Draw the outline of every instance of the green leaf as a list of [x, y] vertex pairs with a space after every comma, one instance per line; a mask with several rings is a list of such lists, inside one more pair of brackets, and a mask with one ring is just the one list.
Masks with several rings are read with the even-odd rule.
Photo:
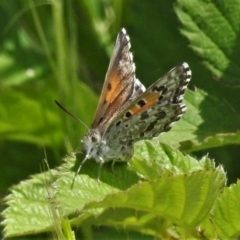
[[220, 1], [216, 0], [181, 0], [176, 3], [175, 10], [181, 22], [183, 23], [184, 27], [181, 31], [183, 35], [184, 35], [189, 39], [191, 48], [201, 57], [204, 64], [213, 74], [215, 78], [224, 83], [233, 86], [239, 86], [240, 82], [240, 65], [239, 54], [240, 45], [238, 37], [240, 28], [239, 24], [240, 8], [240, 4], [239, 0]]
[[141, 141], [135, 145], [134, 155], [131, 161], [131, 164], [137, 172], [143, 175], [146, 179], [150, 180], [154, 180], [160, 176], [172, 174], [188, 174], [194, 171], [206, 169], [214, 169], [215, 167], [214, 163], [205, 157], [198, 161], [195, 159], [188, 155], [183, 155], [180, 151], [175, 151], [169, 146], [164, 144], [160, 144], [156, 141]]
[[[172, 224], [176, 224], [183, 230], [187, 236], [191, 236], [191, 232], [207, 217], [214, 204], [216, 198], [219, 194], [219, 190], [224, 186], [226, 179], [225, 173], [220, 166], [216, 168], [211, 160], [204, 158], [199, 162], [189, 156], [185, 156], [164, 144], [159, 145], [148, 142], [136, 145], [136, 152], [129, 166], [125, 163], [115, 165], [116, 175], [110, 172], [110, 166], [103, 166], [100, 184], [90, 175], [97, 176], [98, 165], [90, 161], [84, 165], [83, 170], [76, 178], [74, 189], [69, 189], [75, 173], [69, 171], [76, 161], [75, 155], [70, 156], [65, 159], [66, 163], [60, 168], [58, 173], [53, 170], [46, 175], [46, 173], [34, 176], [31, 180], [26, 181], [11, 189], [11, 193], [6, 199], [9, 206], [3, 213], [5, 219], [3, 223], [5, 227], [5, 236], [14, 236], [38, 232], [48, 231], [54, 226], [48, 213], [49, 209], [49, 196], [46, 185], [53, 181], [53, 189], [51, 198], [61, 211], [62, 215], [70, 217], [73, 225], [95, 225], [116, 226], [156, 236], [163, 235]], [[115, 210], [117, 214], [112, 214]]]
[[33, 176], [32, 179], [21, 182], [18, 186], [14, 186], [10, 189], [11, 193], [5, 198], [5, 200], [9, 206], [3, 213], [5, 219], [2, 223], [5, 227], [4, 231], [6, 236], [16, 236], [36, 233], [37, 232], [50, 231], [53, 221], [50, 214], [50, 202], [47, 190], [47, 187], [56, 179], [58, 172], [53, 170], [48, 173], [38, 174]]
[[240, 224], [239, 226], [240, 220], [240, 181], [239, 181], [235, 184], [234, 184], [229, 188], [224, 189], [223, 193], [216, 202], [213, 213], [212, 220], [220, 237], [223, 239], [233, 239], [237, 238], [240, 234]]

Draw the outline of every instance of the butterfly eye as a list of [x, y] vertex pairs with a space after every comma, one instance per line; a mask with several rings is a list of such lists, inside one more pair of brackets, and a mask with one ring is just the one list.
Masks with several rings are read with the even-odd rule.
[[94, 136], [91, 137], [92, 142], [96, 142], [97, 140], [98, 139]]
[[94, 136], [94, 134], [91, 138], [92, 142], [97, 142], [98, 140], [97, 136]]

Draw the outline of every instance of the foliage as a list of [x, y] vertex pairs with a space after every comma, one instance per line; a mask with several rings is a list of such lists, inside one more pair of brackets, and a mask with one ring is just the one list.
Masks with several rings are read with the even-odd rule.
[[[2, 196], [8, 187], [32, 175], [31, 179], [22, 181], [10, 188], [10, 192], [5, 199], [7, 206], [3, 211], [4, 237], [38, 234], [40, 238], [47, 232], [55, 232], [55, 238], [75, 239], [70, 227], [80, 227], [80, 233], [76, 231], [76, 237], [92, 239], [112, 237], [137, 239], [158, 238], [237, 238], [240, 232], [239, 199], [239, 184], [236, 180], [240, 175], [238, 164], [240, 129], [239, 112], [239, 45], [238, 36], [239, 32], [240, 0], [223, 1], [215, 0], [138, 1], [86, 0], [79, 1], [49, 0], [26, 0], [24, 1], [1, 1], [1, 18], [2, 33], [0, 55], [0, 83], [1, 87], [0, 102], [1, 161], [2, 167], [1, 190]], [[106, 165], [102, 170], [100, 184], [95, 180], [99, 166], [92, 161], [86, 163], [77, 178], [73, 189], [70, 188], [74, 173], [81, 160], [72, 152], [79, 147], [80, 136], [86, 131], [85, 127], [62, 113], [54, 104], [54, 98], [59, 101], [89, 126], [92, 119], [116, 36], [121, 27], [125, 27], [131, 38], [132, 48], [137, 68], [137, 77], [148, 86], [163, 74], [180, 62], [188, 61], [193, 73], [193, 78], [185, 97], [188, 111], [170, 132], [155, 140], [139, 142], [135, 147], [134, 156], [128, 164], [115, 164], [116, 176], [110, 170], [110, 166]], [[38, 165], [44, 157], [42, 146], [46, 147], [47, 159], [52, 169], [40, 174]], [[59, 168], [53, 168], [67, 151], [69, 154]], [[224, 165], [217, 165], [212, 158]]]
[[[213, 162], [209, 158], [204, 158], [199, 161], [174, 150], [167, 145], [149, 142], [139, 144], [136, 148], [135, 154], [129, 167], [117, 166], [115, 175], [105, 169], [101, 175], [101, 184], [91, 177], [97, 172], [97, 166], [92, 169], [88, 168], [84, 174], [77, 176], [74, 188], [69, 189], [75, 172], [68, 171], [76, 160], [75, 155], [70, 156], [65, 159], [66, 163], [57, 171], [53, 169], [46, 174], [38, 174], [31, 179], [21, 183], [11, 189], [11, 193], [6, 200], [10, 207], [3, 212], [5, 219], [4, 223], [6, 236], [46, 231], [53, 225], [52, 219], [49, 215], [49, 205], [55, 204], [55, 208], [60, 209], [62, 216], [69, 216], [73, 225], [79, 225], [83, 228], [90, 223], [97, 225], [109, 226], [134, 230], [144, 234], [160, 237], [170, 234], [168, 230], [174, 222], [183, 232], [178, 233], [180, 238], [200, 235], [196, 229], [193, 234], [189, 229], [194, 230], [204, 219], [215, 218], [209, 214], [216, 199], [222, 200], [220, 191], [224, 186], [227, 178], [221, 166], [216, 168]], [[53, 188], [52, 195], [46, 189]], [[229, 212], [225, 208], [226, 215]]]

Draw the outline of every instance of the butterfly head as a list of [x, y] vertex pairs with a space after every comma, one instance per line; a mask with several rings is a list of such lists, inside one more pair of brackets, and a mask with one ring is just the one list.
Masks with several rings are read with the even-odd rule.
[[81, 142], [82, 142], [83, 147], [86, 153], [86, 159], [92, 158], [96, 158], [96, 156], [99, 150], [99, 147], [101, 143], [101, 139], [102, 139], [99, 131], [95, 129], [90, 129], [84, 136]]

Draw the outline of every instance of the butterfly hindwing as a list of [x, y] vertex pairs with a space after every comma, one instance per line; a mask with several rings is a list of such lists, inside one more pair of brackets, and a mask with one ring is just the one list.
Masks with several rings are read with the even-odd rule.
[[108, 140], [110, 145], [114, 143], [114, 139], [118, 138], [118, 141], [126, 144], [128, 142], [135, 142], [142, 139], [149, 139], [157, 136], [161, 133], [171, 130], [171, 124], [179, 120], [182, 115], [186, 110], [186, 106], [182, 102], [184, 92], [190, 80], [191, 75], [191, 71], [186, 63], [182, 63], [170, 71], [151, 86], [146, 91], [131, 102], [114, 120], [109, 128], [109, 135]]

